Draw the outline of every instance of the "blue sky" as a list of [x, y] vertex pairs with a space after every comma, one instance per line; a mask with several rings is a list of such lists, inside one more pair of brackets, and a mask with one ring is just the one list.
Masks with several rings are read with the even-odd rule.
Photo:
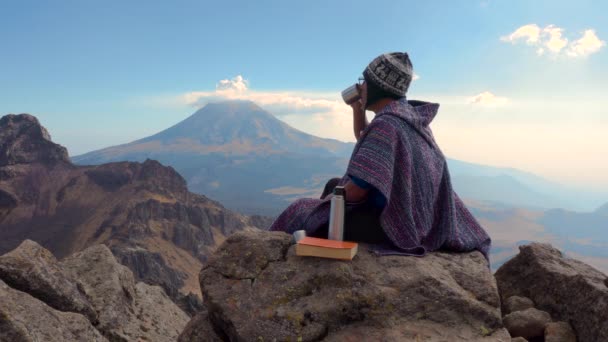
[[566, 183], [608, 190], [608, 148], [605, 92], [608, 88], [607, 21], [608, 3], [604, 1], [375, 1], [221, 1], [0, 1], [0, 114], [27, 112], [37, 116], [59, 144], [67, 146], [72, 155], [137, 139], [159, 131], [187, 117], [201, 105], [219, 98], [247, 98], [255, 100], [291, 125], [317, 135], [352, 141], [348, 108], [339, 103], [339, 91], [354, 82], [371, 59], [383, 52], [408, 51], [419, 79], [411, 85], [409, 96], [443, 104], [433, 127], [437, 139], [448, 156], [479, 163], [520, 168]]

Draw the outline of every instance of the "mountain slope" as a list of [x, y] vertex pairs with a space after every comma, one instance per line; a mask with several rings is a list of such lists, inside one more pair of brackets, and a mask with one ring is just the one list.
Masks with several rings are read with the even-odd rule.
[[495, 167], [471, 163], [452, 159], [448, 159], [448, 165], [457, 191], [467, 197], [479, 200], [487, 200], [500, 201], [516, 206], [525, 206], [535, 208], [561, 208], [578, 211], [589, 211], [594, 209], [608, 198], [608, 193], [596, 193], [569, 188], [541, 177], [537, 175], [512, 168]]
[[499, 174], [495, 176], [486, 176], [477, 174], [473, 171], [469, 174], [455, 173], [451, 174], [455, 190], [461, 197], [487, 201], [499, 202], [516, 207], [524, 207], [540, 209], [544, 208], [563, 207], [569, 207], [568, 204], [550, 195], [539, 192], [523, 184], [516, 179], [505, 174]]
[[203, 196], [188, 192], [185, 180], [172, 168], [151, 160], [141, 163], [125, 162], [79, 167], [69, 162], [66, 149], [53, 143], [35, 118], [29, 115], [7, 115], [0, 120], [0, 155], [4, 156], [0, 163], [0, 255], [14, 248], [25, 239], [35, 240], [50, 250], [60, 259], [92, 245], [101, 243], [107, 245], [121, 262], [130, 268], [139, 279], [152, 284], [161, 285], [175, 300], [190, 292], [198, 293], [197, 273], [208, 254], [231, 233], [252, 226], [254, 222], [263, 226], [269, 223], [260, 217], [253, 220], [225, 209], [218, 203]]
[[251, 101], [243, 101], [235, 100], [216, 103], [211, 103], [197, 111], [193, 115], [173, 126], [163, 131], [153, 135], [133, 142], [92, 152], [72, 158], [78, 164], [97, 163], [101, 160], [113, 160], [117, 154], [173, 152], [181, 152], [202, 155], [217, 153], [224, 153], [243, 156], [252, 154], [259, 155], [292, 153], [293, 154], [329, 157], [349, 157], [353, 144], [331, 139], [324, 139], [313, 136], [292, 128], [261, 108]]
[[595, 213], [600, 215], [607, 216], [608, 218], [608, 203], [605, 204], [599, 207], [595, 210]]

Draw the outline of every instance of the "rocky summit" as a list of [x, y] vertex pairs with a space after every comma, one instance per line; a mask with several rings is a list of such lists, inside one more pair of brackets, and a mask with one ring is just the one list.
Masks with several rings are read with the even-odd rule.
[[297, 256], [291, 236], [282, 232], [244, 231], [230, 236], [210, 258], [199, 274], [201, 290], [204, 295], [203, 310], [191, 319], [179, 337], [179, 341], [488, 341], [607, 342], [608, 277], [585, 263], [564, 257], [561, 252], [549, 245], [534, 243], [520, 247], [520, 253], [501, 267], [493, 277], [486, 260], [478, 251], [467, 253], [430, 252], [424, 257], [396, 256], [379, 256], [371, 252], [366, 244], [360, 244], [358, 253], [352, 261]]
[[230, 233], [268, 224], [268, 219], [263, 217], [248, 217], [227, 210], [217, 202], [201, 195], [190, 193], [183, 178], [173, 169], [150, 159], [142, 163], [130, 162], [119, 162], [94, 166], [75, 166], [70, 162], [65, 148], [52, 142], [49, 134], [33, 115], [6, 115], [0, 122], [0, 254], [11, 251], [27, 239], [35, 240], [60, 260], [93, 245], [106, 244], [118, 260], [132, 270], [137, 280], [161, 286], [171, 297], [192, 313], [196, 310], [199, 293], [197, 274], [207, 257]]
[[358, 253], [352, 261], [343, 261], [297, 256], [290, 235], [280, 232], [237, 232], [226, 240], [204, 267], [199, 275], [205, 310], [192, 319], [180, 337], [180, 341], [321, 341], [428, 341], [510, 341], [510, 336], [502, 325], [499, 296], [496, 285], [485, 258], [478, 252], [457, 254], [438, 252], [430, 253], [423, 258], [396, 256], [378, 256], [368, 251], [367, 245], [361, 244]]
[[26, 240], [15, 250], [0, 257], [0, 341], [22, 342], [29, 341], [115, 341], [119, 342], [136, 341], [174, 341], [187, 322], [188, 316], [167, 296], [162, 288], [135, 282], [132, 272], [118, 263], [108, 248], [103, 245], [92, 246], [59, 262], [49, 252], [33, 241]]
[[0, 166], [23, 164], [35, 162], [50, 163], [58, 162], [69, 163], [69, 159], [67, 149], [52, 142], [51, 137], [47, 130], [42, 126], [34, 116], [26, 114], [19, 115], [6, 115], [0, 119], [0, 155]]

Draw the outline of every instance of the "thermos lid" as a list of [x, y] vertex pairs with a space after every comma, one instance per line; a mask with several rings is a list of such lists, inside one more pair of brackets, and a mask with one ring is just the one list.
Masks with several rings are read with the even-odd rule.
[[298, 230], [293, 233], [293, 239], [295, 243], [297, 243], [306, 236], [306, 231], [304, 230]]
[[345, 190], [343, 186], [336, 186], [333, 191], [333, 195], [340, 196], [345, 196]]

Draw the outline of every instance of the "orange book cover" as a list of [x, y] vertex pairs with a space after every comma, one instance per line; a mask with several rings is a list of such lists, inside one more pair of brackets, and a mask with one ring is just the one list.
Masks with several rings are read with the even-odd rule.
[[357, 243], [325, 239], [312, 237], [304, 237], [297, 243], [299, 244], [315, 246], [330, 248], [343, 249], [351, 249], [357, 246]]

